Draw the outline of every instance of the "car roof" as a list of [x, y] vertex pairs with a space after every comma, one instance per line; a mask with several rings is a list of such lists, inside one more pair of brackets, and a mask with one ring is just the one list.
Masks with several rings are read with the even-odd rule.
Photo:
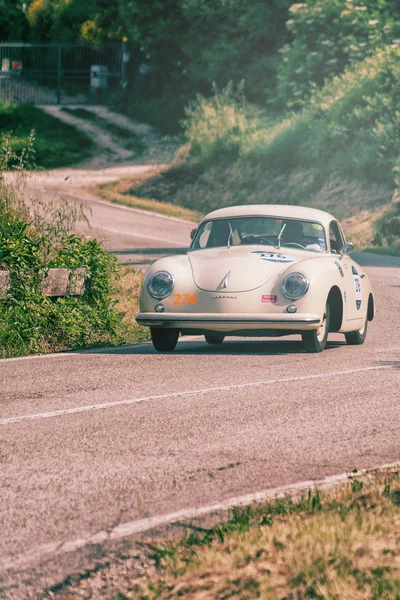
[[317, 209], [302, 206], [263, 204], [255, 204], [253, 205], [240, 205], [219, 209], [207, 214], [201, 221], [213, 219], [244, 216], [267, 216], [309, 220], [321, 222], [327, 228], [332, 220], [336, 220], [334, 216], [324, 211]]

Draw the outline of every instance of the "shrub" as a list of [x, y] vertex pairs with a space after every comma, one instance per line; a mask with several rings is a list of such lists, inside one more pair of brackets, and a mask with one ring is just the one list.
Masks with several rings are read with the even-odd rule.
[[182, 155], [203, 164], [208, 163], [218, 156], [233, 160], [238, 157], [245, 142], [246, 137], [252, 134], [259, 125], [259, 112], [245, 100], [242, 83], [235, 91], [231, 82], [226, 88], [219, 91], [214, 87], [214, 93], [212, 97], [208, 98], [198, 95], [196, 99], [190, 103], [186, 109], [186, 118], [183, 123], [187, 145], [182, 151]]
[[391, 246], [400, 251], [400, 204], [398, 201], [397, 204], [388, 210], [376, 223], [376, 231], [374, 241], [375, 244], [381, 247], [384, 246]]
[[269, 121], [243, 99], [239, 93], [234, 93], [231, 86], [209, 98], [198, 97], [189, 107], [184, 125], [187, 144], [184, 155], [200, 164], [208, 163], [217, 156], [233, 160], [239, 157], [246, 158], [254, 163], [262, 162], [264, 167], [282, 173], [287, 173], [299, 167], [317, 167], [325, 177], [336, 174], [393, 185], [393, 170], [400, 156], [400, 48], [385, 48], [346, 71], [313, 96], [308, 106], [300, 112], [278, 122]]
[[[27, 195], [26, 177], [23, 158], [27, 153], [16, 156], [9, 147], [5, 146], [0, 164], [5, 169], [13, 168], [13, 178], [4, 179], [4, 173], [0, 172], [0, 270], [10, 271], [11, 287], [4, 299], [0, 301], [0, 357], [73, 348], [95, 343], [109, 343], [116, 340], [118, 329], [122, 316], [115, 311], [115, 302], [112, 298], [113, 287], [112, 282], [117, 272], [117, 261], [113, 256], [103, 250], [98, 242], [70, 233], [80, 213], [76, 208], [57, 200], [46, 203]], [[44, 273], [51, 267], [65, 267], [73, 270], [79, 267], [85, 267], [87, 280], [85, 294], [79, 297], [49, 298], [45, 296], [40, 284]]]
[[345, 67], [374, 54], [377, 48], [400, 43], [400, 6], [396, 0], [363, 0], [356, 2], [349, 0], [311, 0], [307, 2], [293, 4], [290, 9], [290, 18], [286, 24], [293, 40], [281, 48], [281, 60], [278, 67], [278, 96], [282, 102], [297, 106], [301, 105], [314, 93], [316, 88], [323, 86], [326, 81], [342, 72]]

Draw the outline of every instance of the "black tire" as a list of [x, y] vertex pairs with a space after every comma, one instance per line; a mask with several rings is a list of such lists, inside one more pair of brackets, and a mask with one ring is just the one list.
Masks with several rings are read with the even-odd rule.
[[222, 334], [215, 333], [211, 334], [206, 334], [205, 337], [205, 341], [209, 344], [214, 345], [218, 345], [223, 343], [225, 336]]
[[325, 309], [325, 313], [322, 325], [318, 330], [314, 330], [308, 331], [302, 333], [302, 340], [304, 347], [307, 352], [314, 353], [320, 353], [325, 349], [327, 341], [329, 331], [330, 321], [330, 309], [328, 303]]
[[348, 345], [362, 345], [364, 342], [366, 338], [368, 330], [368, 316], [367, 314], [366, 319], [364, 326], [361, 330], [345, 333], [345, 338]]
[[162, 352], [172, 352], [176, 347], [178, 340], [179, 335], [179, 331], [175, 329], [159, 328], [151, 328], [151, 336], [153, 345], [156, 350]]

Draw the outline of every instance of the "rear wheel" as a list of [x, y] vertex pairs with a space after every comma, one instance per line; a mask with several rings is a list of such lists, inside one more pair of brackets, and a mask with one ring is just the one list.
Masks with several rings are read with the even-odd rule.
[[218, 345], [223, 343], [225, 336], [221, 334], [215, 333], [211, 334], [206, 334], [205, 337], [205, 341], [209, 344], [214, 345]]
[[330, 323], [330, 311], [329, 304], [327, 304], [325, 309], [325, 313], [321, 325], [318, 329], [304, 332], [302, 334], [302, 339], [304, 347], [307, 352], [314, 353], [319, 353], [323, 351], [326, 346]]
[[367, 314], [366, 319], [363, 328], [357, 331], [356, 331], [345, 333], [345, 337], [347, 344], [352, 345], [359, 345], [363, 344], [366, 338], [368, 329], [368, 316]]
[[162, 352], [172, 352], [175, 348], [177, 344], [179, 335], [179, 331], [175, 329], [157, 328], [151, 328], [151, 336], [153, 345], [156, 350]]

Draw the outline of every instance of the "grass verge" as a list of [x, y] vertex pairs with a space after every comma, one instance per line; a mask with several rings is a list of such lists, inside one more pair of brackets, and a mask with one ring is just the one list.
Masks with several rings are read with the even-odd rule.
[[[107, 566], [75, 586], [64, 588], [54, 595], [60, 599], [91, 598], [93, 593], [101, 587], [103, 596], [111, 598], [144, 600], [188, 598], [198, 600], [237, 598], [250, 600], [258, 598], [288, 600], [380, 599], [393, 600], [400, 598], [400, 482], [399, 469], [391, 469], [360, 476], [352, 475], [345, 486], [323, 493], [311, 489], [306, 496], [296, 499], [287, 496], [266, 503], [233, 509], [228, 519], [210, 527], [188, 526], [184, 535], [152, 538], [139, 544], [145, 554], [138, 560], [137, 549], [111, 566]], [[135, 554], [138, 564], [131, 560]]]
[[[122, 180], [115, 183], [105, 184], [98, 187], [96, 192], [98, 196], [114, 203], [121, 204], [144, 210], [155, 212], [169, 216], [198, 223], [202, 216], [200, 212], [180, 205], [151, 198], [139, 197], [131, 193], [132, 185], [132, 180]], [[146, 174], [137, 179], [137, 182], [144, 180], [148, 175]]]
[[90, 139], [76, 128], [66, 124], [34, 107], [18, 104], [0, 102], [0, 139], [10, 134], [10, 145], [15, 154], [20, 155], [26, 145], [26, 140], [33, 129], [35, 133], [35, 164], [40, 167], [48, 169], [71, 165], [87, 159], [93, 154], [94, 146]]
[[123, 315], [118, 328], [117, 335], [120, 343], [133, 343], [146, 342], [150, 340], [150, 329], [137, 325], [135, 318], [139, 311], [139, 301], [141, 284], [144, 276], [142, 271], [127, 267], [118, 267], [118, 275], [115, 281], [113, 296], [116, 303], [115, 309], [119, 314]]

